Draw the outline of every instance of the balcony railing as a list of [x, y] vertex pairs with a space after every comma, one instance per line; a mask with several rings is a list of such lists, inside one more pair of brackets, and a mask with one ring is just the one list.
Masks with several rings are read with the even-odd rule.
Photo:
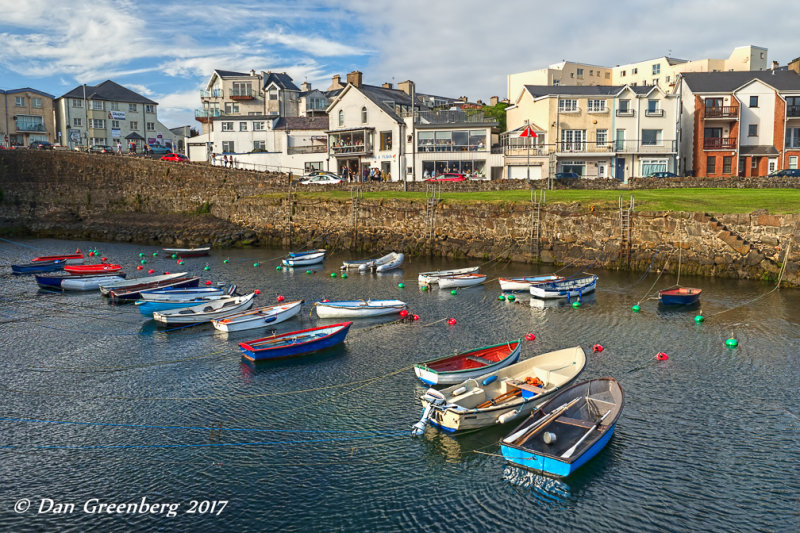
[[486, 151], [487, 147], [484, 143], [480, 142], [479, 143], [467, 144], [429, 144], [419, 143], [417, 150], [419, 153], [438, 152], [459, 152], [482, 151]]
[[231, 99], [236, 100], [246, 100], [254, 98], [254, 93], [251, 87], [234, 87], [231, 91], [229, 95]]
[[202, 90], [200, 92], [201, 98], [220, 98], [224, 95], [222, 89], [215, 89], [210, 91]]
[[716, 137], [712, 138], [703, 138], [703, 148], [708, 150], [709, 149], [735, 149], [737, 140], [736, 137]]
[[369, 144], [341, 144], [341, 145], [330, 146], [330, 153], [337, 155], [360, 155], [372, 153], [372, 146]]
[[617, 109], [615, 113], [617, 117], [631, 117], [635, 116], [635, 111], [632, 109]]
[[603, 142], [591, 142], [587, 141], [579, 142], [565, 142], [564, 141], [556, 143], [556, 151], [562, 153], [609, 153], [614, 151], [613, 143], [609, 141]]
[[44, 124], [39, 122], [25, 121], [19, 121], [19, 119], [16, 123], [16, 130], [20, 132], [44, 132], [45, 128]]
[[791, 105], [787, 106], [787, 116], [790, 117], [800, 117], [800, 105]]
[[402, 113], [403, 118], [408, 118], [413, 116], [416, 124], [424, 125], [429, 124], [473, 124], [478, 123], [492, 125], [497, 125], [497, 119], [484, 115], [482, 111], [466, 112], [462, 110], [443, 110], [441, 111], [410, 111]]
[[615, 151], [619, 153], [636, 153], [659, 154], [668, 154], [677, 152], [677, 141], [673, 140], [662, 140], [657, 141], [629, 140], [619, 140], [613, 141]]
[[326, 152], [326, 145], [314, 145], [312, 146], [289, 146], [287, 149], [287, 154], [290, 155], [303, 154], [322, 153]]
[[656, 109], [654, 110], [646, 110], [645, 112], [645, 116], [650, 117], [663, 117], [664, 115], [664, 110], [662, 109]]
[[705, 107], [705, 118], [722, 118], [727, 119], [738, 118], [738, 106], [714, 106], [712, 107]]

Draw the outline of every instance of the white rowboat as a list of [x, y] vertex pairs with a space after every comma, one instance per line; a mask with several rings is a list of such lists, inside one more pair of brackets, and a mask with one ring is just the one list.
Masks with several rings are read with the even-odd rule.
[[460, 287], [465, 287], [477, 285], [482, 283], [486, 280], [487, 276], [482, 274], [474, 273], [463, 274], [452, 276], [439, 277], [438, 284], [441, 289]]
[[502, 291], [529, 291], [530, 287], [536, 284], [558, 280], [563, 278], [556, 275], [545, 275], [543, 276], [533, 276], [509, 278], [499, 278], [498, 281]]
[[464, 274], [475, 273], [480, 269], [480, 265], [475, 267], [470, 267], [458, 269], [439, 271], [426, 272], [418, 274], [418, 282], [421, 284], [432, 284], [438, 282], [439, 278]]
[[131, 287], [145, 283], [158, 282], [167, 281], [188, 276], [188, 272], [178, 272], [180, 273], [175, 273], [142, 277], [126, 280], [111, 280], [100, 285], [99, 289], [102, 295], [108, 295], [111, 290], [122, 290], [126, 288]]
[[65, 277], [61, 283], [61, 289], [66, 290], [85, 291], [96, 290], [103, 284], [125, 279], [119, 275], [110, 274], [106, 275]]
[[598, 280], [598, 276], [593, 274], [584, 274], [560, 280], [532, 285], [530, 288], [530, 294], [534, 297], [543, 299], [580, 297], [594, 291]]
[[245, 296], [229, 297], [207, 302], [196, 306], [153, 312], [153, 319], [164, 324], [191, 324], [205, 322], [229, 316], [250, 308], [253, 304], [254, 293]]
[[365, 271], [374, 270], [377, 272], [383, 272], [391, 270], [400, 266], [404, 259], [404, 253], [391, 252], [390, 253], [382, 257], [375, 259], [352, 261], [345, 261], [341, 267], [343, 270], [356, 269], [360, 271]]
[[285, 266], [295, 267], [296, 266], [305, 266], [317, 264], [323, 262], [327, 251], [323, 249], [306, 252], [297, 252], [291, 253], [286, 257], [282, 259], [282, 264]]
[[252, 329], [264, 326], [277, 324], [293, 317], [299, 313], [303, 302], [302, 300], [288, 302], [262, 307], [239, 313], [211, 321], [215, 329], [226, 332], [232, 332]]
[[394, 313], [398, 313], [406, 308], [406, 303], [399, 300], [355, 300], [351, 301], [319, 302], [315, 303], [317, 315], [321, 318], [360, 318], [380, 316]]

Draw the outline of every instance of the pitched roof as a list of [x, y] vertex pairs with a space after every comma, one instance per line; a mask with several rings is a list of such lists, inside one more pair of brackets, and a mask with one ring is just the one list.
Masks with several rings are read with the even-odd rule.
[[4, 90], [0, 89], [0, 94], [12, 94], [24, 92], [30, 92], [35, 93], [55, 100], [55, 96], [45, 92], [35, 89], [28, 87], [23, 88]]
[[[625, 88], [625, 85], [617, 86], [606, 86], [602, 85], [594, 86], [551, 86], [547, 85], [543, 86], [529, 85], [525, 85], [525, 89], [535, 98], [545, 96], [555, 95], [576, 96], [611, 96], [615, 95]], [[653, 90], [654, 86], [627, 86], [634, 92], [638, 94], [645, 94]]]
[[[89, 99], [132, 103], [157, 104], [157, 103], [110, 80], [106, 81], [96, 86], [86, 85], [85, 97]], [[84, 98], [84, 85], [79, 86], [61, 96], [61, 98]]]
[[276, 121], [276, 123], [273, 129], [276, 130], [327, 130], [329, 126], [329, 120], [327, 116], [322, 117], [282, 117]]
[[731, 92], [753, 80], [760, 80], [780, 91], [791, 90], [800, 90], [800, 75], [792, 71], [744, 71], [722, 72], [688, 73], [682, 74], [683, 79], [693, 93], [700, 93]]
[[391, 107], [384, 102], [392, 102], [395, 104], [405, 105], [411, 107], [412, 103], [410, 96], [401, 90], [384, 88], [384, 87], [368, 85], [362, 85], [359, 89], [365, 96], [396, 121], [401, 122], [402, 118], [396, 113], [393, 106]]
[[269, 72], [264, 80], [263, 87], [265, 88], [274, 82], [279, 87], [286, 90], [299, 91], [299, 89], [293, 82], [292, 78], [285, 73], [277, 73]]
[[215, 69], [214, 71], [220, 78], [237, 77], [247, 77], [251, 75], [248, 73], [243, 73], [234, 71], [230, 71]]

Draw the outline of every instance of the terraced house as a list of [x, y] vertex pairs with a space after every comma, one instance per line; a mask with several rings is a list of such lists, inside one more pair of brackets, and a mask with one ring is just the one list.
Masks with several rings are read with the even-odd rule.
[[[656, 172], [675, 171], [677, 163], [677, 96], [666, 93], [657, 86], [541, 86], [526, 85], [507, 112], [507, 131], [503, 137], [505, 160], [504, 177], [541, 179], [560, 173], [573, 173], [585, 178], [615, 178], [624, 182], [633, 177], [646, 177]], [[520, 135], [528, 126], [537, 134], [535, 138]]]
[[681, 76], [681, 152], [680, 169], [682, 173], [704, 176], [764, 176], [773, 171], [788, 168], [797, 169], [800, 162], [800, 75], [793, 70], [776, 70], [760, 72], [736, 72], [688, 73]]

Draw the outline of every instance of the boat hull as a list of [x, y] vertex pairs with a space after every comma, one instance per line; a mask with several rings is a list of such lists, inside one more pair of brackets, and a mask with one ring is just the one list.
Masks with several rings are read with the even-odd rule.
[[31, 260], [33, 262], [49, 262], [58, 260], [65, 261], [66, 264], [82, 264], [85, 260], [83, 253], [79, 252], [74, 253], [76, 254], [55, 255], [51, 256], [44, 256], [36, 257]]
[[282, 259], [282, 265], [291, 267], [314, 265], [323, 262], [325, 258], [326, 251], [319, 252], [295, 256], [288, 256]]
[[532, 285], [529, 290], [531, 295], [536, 298], [547, 299], [570, 298], [580, 297], [594, 291], [597, 284], [597, 275], [590, 278], [585, 278], [585, 280], [565, 280]]
[[157, 311], [153, 313], [153, 319], [162, 324], [168, 325], [179, 324], [197, 324], [205, 322], [209, 322], [214, 319], [226, 317], [243, 311], [252, 307], [255, 294], [251, 293], [250, 295], [210, 301], [197, 306], [176, 309], [163, 311]]
[[698, 289], [680, 288], [682, 289], [664, 290], [659, 292], [659, 298], [661, 303], [665, 305], [691, 305], [697, 303], [701, 297], [702, 290]]
[[98, 264], [94, 265], [73, 265], [75, 266], [68, 265], [64, 267], [65, 271], [71, 274], [99, 274], [116, 272], [122, 269], [121, 265], [115, 264]]
[[46, 289], [59, 290], [63, 290], [62, 283], [65, 280], [94, 280], [101, 279], [100, 283], [107, 283], [110, 279], [121, 280], [125, 278], [126, 274], [121, 272], [117, 272], [110, 274], [75, 275], [66, 273], [35, 275], [36, 283], [42, 288]]
[[18, 275], [53, 272], [63, 270], [66, 263], [64, 260], [58, 260], [54, 261], [44, 261], [34, 262], [26, 264], [14, 265], [11, 266], [13, 274]]
[[142, 291], [149, 289], [154, 289], [170, 287], [179, 288], [190, 288], [199, 286], [200, 277], [192, 277], [184, 279], [179, 278], [172, 280], [150, 282], [119, 289], [113, 289], [108, 292], [108, 296], [115, 301], [133, 301], [140, 298]]
[[364, 318], [380, 316], [398, 313], [407, 308], [406, 303], [398, 300], [390, 301], [351, 301], [333, 302], [325, 303], [319, 302], [315, 305], [317, 314], [321, 318]]
[[499, 278], [498, 281], [502, 290], [508, 292], [517, 292], [515, 291], [525, 292], [529, 291], [531, 286], [535, 284], [553, 281], [561, 279], [559, 276], [552, 275], [548, 276], [538, 276], [515, 278]]
[[[352, 322], [325, 327], [314, 328], [275, 336], [239, 344], [244, 357], [253, 362], [278, 359], [303, 355], [335, 346], [344, 341]], [[330, 330], [330, 334], [303, 342], [292, 343], [293, 340], [302, 340], [303, 336], [317, 330]], [[271, 344], [274, 340], [274, 345], [268, 345], [262, 348], [257, 348], [254, 344], [263, 341]]]
[[[521, 342], [517, 339], [516, 345], [505, 358], [492, 364], [475, 368], [471, 370], [439, 371], [431, 367], [441, 359], [415, 364], [414, 369], [416, 376], [424, 383], [431, 386], [446, 385], [451, 385], [460, 383], [467, 379], [475, 379], [486, 374], [515, 363], [518, 361], [521, 353]], [[461, 354], [462, 358], [467, 358], [472, 354], [485, 350], [491, 347], [486, 347]]]
[[80, 291], [93, 291], [98, 289], [101, 284], [111, 281], [122, 279], [125, 279], [123, 277], [115, 274], [107, 274], [109, 275], [93, 276], [82, 276], [66, 277], [62, 280], [60, 288], [63, 290]]
[[488, 276], [484, 275], [480, 275], [464, 274], [466, 275], [461, 275], [449, 277], [442, 277], [438, 279], [438, 284], [441, 289], [465, 287], [478, 285], [484, 282]]
[[185, 258], [195, 257], [208, 256], [210, 251], [210, 245], [205, 247], [201, 247], [188, 249], [176, 248], [162, 248], [163, 251], [168, 254], [173, 254], [178, 257]]
[[296, 301], [283, 305], [269, 306], [257, 311], [251, 311], [241, 316], [230, 316], [224, 319], [217, 319], [212, 321], [214, 328], [227, 333], [247, 330], [267, 326], [271, 326], [285, 321], [299, 314], [302, 306], [302, 301]]
[[156, 302], [185, 302], [194, 300], [205, 297], [222, 296], [224, 291], [220, 288], [212, 287], [198, 287], [194, 288], [166, 288], [150, 289], [141, 291], [140, 296], [142, 300]]
[[418, 274], [418, 282], [422, 284], [430, 285], [428, 284], [438, 283], [439, 278], [445, 276], [449, 276], [473, 273], [477, 272], [480, 268], [480, 265], [475, 267], [465, 267], [467, 268], [440, 271], [426, 272]]
[[120, 291], [124, 289], [145, 283], [180, 279], [188, 276], [188, 272], [175, 273], [142, 277], [101, 285], [100, 291], [103, 296], [109, 295], [110, 291], [115, 290]]

